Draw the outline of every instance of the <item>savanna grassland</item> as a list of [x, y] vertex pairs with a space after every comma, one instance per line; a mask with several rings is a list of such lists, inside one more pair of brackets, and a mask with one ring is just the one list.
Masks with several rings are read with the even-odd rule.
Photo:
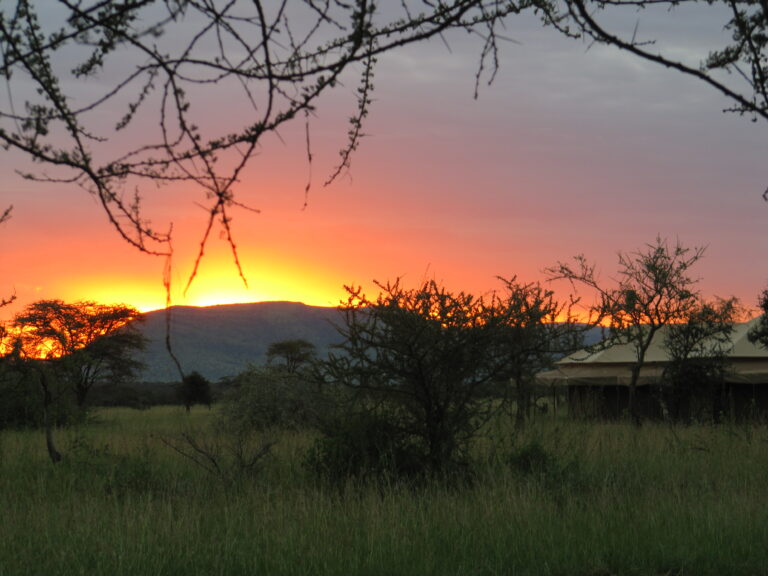
[[54, 467], [47, 458], [41, 431], [3, 431], [0, 435], [0, 576], [79, 574], [150, 575], [182, 574], [231, 575], [393, 575], [460, 574], [603, 575], [616, 574], [747, 575], [768, 573], [768, 427], [739, 425], [673, 427], [657, 424], [587, 423], [549, 417], [537, 421], [520, 434], [501, 419], [474, 445], [476, 473], [470, 482], [432, 482], [420, 485], [351, 483], [334, 487], [315, 479], [304, 464], [312, 433], [283, 431], [268, 434], [275, 447], [254, 472], [233, 477], [209, 472], [166, 445], [186, 432], [202, 439], [212, 436], [216, 410], [158, 407], [150, 410], [106, 409], [95, 412], [87, 424], [56, 432], [66, 459]]

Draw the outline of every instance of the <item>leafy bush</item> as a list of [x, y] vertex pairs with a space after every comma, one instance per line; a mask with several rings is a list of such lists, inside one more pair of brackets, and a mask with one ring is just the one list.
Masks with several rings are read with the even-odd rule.
[[326, 425], [325, 434], [315, 441], [306, 459], [306, 466], [319, 478], [334, 484], [342, 484], [351, 479], [368, 480], [374, 479], [397, 480], [407, 478], [413, 479], [424, 472], [423, 448], [417, 447], [405, 433], [386, 416], [373, 413], [359, 413], [344, 417], [340, 417]]
[[244, 430], [264, 430], [276, 428], [297, 429], [315, 425], [328, 400], [319, 390], [316, 382], [312, 382], [306, 375], [287, 371], [279, 368], [261, 367], [251, 367], [236, 378], [231, 389], [226, 394], [222, 403], [222, 417], [232, 427]]
[[549, 450], [538, 439], [533, 439], [523, 445], [512, 453], [508, 460], [510, 468], [521, 477], [531, 479], [542, 483], [548, 488], [562, 488], [581, 487], [584, 483], [581, 469], [577, 460], [573, 459], [566, 460]]
[[[396, 438], [408, 438], [408, 445], [418, 450], [422, 461], [431, 474], [443, 477], [459, 469], [470, 443], [504, 403], [489, 401], [489, 394], [501, 390], [503, 400], [512, 372], [512, 349], [518, 346], [512, 335], [513, 321], [524, 298], [504, 299], [498, 295], [477, 297], [465, 292], [451, 292], [434, 281], [426, 281], [416, 288], [406, 289], [397, 281], [388, 284], [376, 283], [382, 292], [374, 299], [366, 297], [359, 288], [348, 287], [349, 300], [342, 308], [344, 322], [338, 329], [343, 341], [319, 368], [325, 381], [346, 389], [355, 396], [359, 409], [375, 405], [389, 416], [388, 424]], [[380, 425], [372, 414], [367, 425]], [[529, 359], [531, 351], [522, 355]]]
[[[11, 428], [37, 428], [43, 426], [43, 396], [34, 373], [15, 370], [6, 365], [0, 365], [0, 430]], [[49, 417], [53, 426], [63, 426], [81, 421], [84, 413], [75, 405], [74, 398], [57, 390], [57, 401], [49, 407]]]

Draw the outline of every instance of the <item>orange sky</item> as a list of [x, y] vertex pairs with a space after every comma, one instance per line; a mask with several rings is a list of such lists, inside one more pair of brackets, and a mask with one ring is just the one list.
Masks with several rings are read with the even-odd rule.
[[[766, 126], [720, 113], [725, 103], [698, 83], [598, 48], [585, 54], [582, 46], [528, 28], [510, 31], [522, 44], [505, 47], [501, 73], [492, 87], [482, 88], [478, 102], [472, 99], [476, 51], [447, 53], [440, 43], [409, 49], [382, 59], [376, 80], [375, 102], [350, 173], [328, 188], [321, 187], [344, 143], [355, 86], [343, 87], [319, 109], [313, 127], [313, 185], [307, 210], [301, 210], [309, 171], [304, 154], [303, 125], [289, 128], [267, 142], [238, 187], [239, 199], [262, 213], [236, 212], [233, 224], [249, 288], [238, 277], [225, 242], [214, 236], [198, 276], [186, 297], [180, 292], [191, 269], [204, 221], [200, 193], [181, 188], [147, 192], [149, 214], [159, 229], [174, 223], [173, 303], [193, 305], [270, 300], [293, 300], [319, 305], [336, 305], [344, 296], [343, 285], [404, 277], [407, 284], [434, 277], [451, 288], [482, 292], [497, 288], [496, 274], [538, 281], [543, 268], [581, 252], [598, 262], [607, 279], [615, 268], [617, 250], [631, 251], [660, 235], [709, 248], [698, 270], [705, 295], [737, 296], [750, 306], [768, 281], [766, 261], [768, 205], [759, 198], [768, 183]], [[84, 191], [65, 185], [28, 183], [12, 173], [25, 160], [4, 151], [0, 155], [0, 206], [14, 204], [14, 217], [0, 228], [0, 294], [17, 294], [17, 305], [0, 312], [5, 318], [24, 305], [41, 298], [84, 299], [129, 303], [146, 310], [164, 306], [163, 260], [139, 254], [115, 235], [96, 203]]]

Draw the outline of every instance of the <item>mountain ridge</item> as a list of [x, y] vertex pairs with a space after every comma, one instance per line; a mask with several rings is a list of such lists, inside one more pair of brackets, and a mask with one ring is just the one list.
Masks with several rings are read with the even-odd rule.
[[[223, 304], [202, 307], [178, 306], [144, 313], [144, 322], [138, 326], [148, 341], [147, 348], [133, 357], [146, 365], [136, 380], [143, 382], [176, 382], [180, 380], [179, 372], [165, 345], [167, 315], [170, 314], [170, 332], [172, 349], [185, 374], [196, 371], [212, 381], [235, 376], [252, 364], [265, 363], [268, 346], [275, 342], [292, 339], [304, 339], [315, 345], [318, 356], [323, 357], [341, 338], [333, 323], [343, 320], [337, 307], [323, 307], [288, 301], [267, 302]], [[597, 328], [587, 331], [585, 345], [593, 344], [603, 337]]]
[[340, 318], [337, 308], [313, 306], [298, 302], [277, 301], [250, 303], [225, 304], [202, 307], [188, 306], [177, 306], [145, 313], [143, 323], [138, 327], [148, 340], [146, 349], [135, 356], [146, 365], [137, 378], [145, 382], [170, 382], [179, 380], [179, 373], [165, 346], [167, 318], [170, 313], [170, 336], [172, 349], [185, 373], [197, 371], [212, 381], [234, 376], [251, 365], [265, 362], [268, 345], [277, 341], [302, 338], [314, 344], [319, 355], [324, 355], [332, 345], [341, 339], [332, 323]]

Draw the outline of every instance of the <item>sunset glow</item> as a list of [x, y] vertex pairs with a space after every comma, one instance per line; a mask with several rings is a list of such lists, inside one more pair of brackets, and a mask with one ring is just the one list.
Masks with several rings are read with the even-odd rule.
[[[311, 126], [312, 166], [307, 163], [305, 127], [300, 123], [269, 139], [238, 183], [239, 201], [260, 211], [233, 210], [232, 228], [248, 288], [240, 277], [228, 245], [215, 228], [194, 282], [184, 294], [205, 225], [205, 195], [187, 185], [142, 188], [149, 217], [158, 230], [174, 229], [171, 304], [192, 306], [282, 300], [333, 307], [345, 298], [344, 284], [361, 284], [372, 294], [372, 281], [401, 278], [408, 287], [433, 278], [450, 289], [482, 294], [500, 288], [497, 275], [529, 281], [544, 280], [542, 269], [582, 252], [610, 278], [616, 267], [616, 252], [635, 250], [659, 235], [708, 249], [697, 270], [703, 295], [737, 296], [749, 307], [768, 280], [765, 264], [767, 205], [760, 197], [767, 183], [765, 127], [721, 112], [726, 104], [699, 83], [624, 57], [601, 47], [589, 52], [560, 37], [542, 34], [539, 25], [513, 30], [520, 43], [504, 47], [500, 76], [473, 101], [475, 58], [471, 50], [448, 53], [440, 42], [410, 48], [383, 59], [377, 72], [375, 101], [350, 171], [329, 187], [323, 186], [344, 144], [354, 87], [340, 89], [337, 100], [328, 99]], [[1, 153], [0, 208], [14, 204], [13, 217], [0, 227], [0, 296], [17, 295], [16, 303], [0, 311], [6, 321], [25, 304], [44, 298], [126, 303], [145, 311], [165, 307], [164, 259], [141, 254], [118, 237], [94, 199], [76, 186], [27, 182], [13, 172], [30, 164], [16, 153]], [[240, 112], [226, 109], [216, 112], [234, 123]], [[571, 288], [557, 285], [556, 294], [564, 300]], [[304, 209], [306, 182], [312, 183]]]

